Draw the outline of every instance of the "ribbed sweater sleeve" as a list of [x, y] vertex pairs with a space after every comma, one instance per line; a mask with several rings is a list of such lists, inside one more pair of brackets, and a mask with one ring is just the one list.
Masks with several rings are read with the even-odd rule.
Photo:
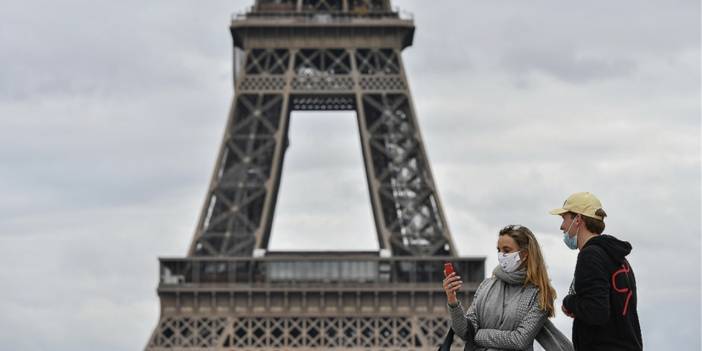
[[471, 304], [469, 307], [468, 312], [464, 312], [464, 308], [460, 302], [455, 305], [448, 304], [448, 307], [451, 319], [451, 327], [454, 331], [454, 333], [466, 342], [472, 342], [473, 337], [477, 328], [477, 317], [475, 311], [475, 305]]
[[469, 307], [467, 312], [464, 312], [464, 309], [460, 301], [455, 305], [447, 304], [451, 319], [451, 327], [454, 331], [455, 335], [457, 335], [467, 343], [473, 344], [473, 340], [475, 333], [478, 329], [479, 325], [479, 320], [476, 309], [476, 302], [483, 297], [484, 291], [487, 287], [488, 289], [494, 281], [494, 279], [489, 278], [482, 281], [476, 290], [475, 294]]

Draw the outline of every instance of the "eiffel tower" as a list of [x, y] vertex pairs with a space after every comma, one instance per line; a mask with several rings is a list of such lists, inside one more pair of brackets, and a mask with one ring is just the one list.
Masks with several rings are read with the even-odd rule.
[[[211, 180], [188, 254], [180, 258], [160, 258], [160, 281], [157, 289], [161, 310], [159, 321], [147, 343], [146, 350], [436, 350], [448, 328], [448, 316], [441, 286], [443, 263], [451, 260], [464, 281], [465, 303], [469, 302], [484, 274], [484, 258], [458, 257], [447, 225], [421, 137], [401, 55], [402, 50], [413, 43], [414, 20], [392, 8], [389, 0], [257, 0], [247, 12], [233, 16], [230, 28], [235, 49], [234, 70], [235, 94]], [[275, 252], [268, 249], [284, 157], [288, 142], [288, 128], [291, 111], [352, 111], [356, 113], [379, 250], [371, 252]]]

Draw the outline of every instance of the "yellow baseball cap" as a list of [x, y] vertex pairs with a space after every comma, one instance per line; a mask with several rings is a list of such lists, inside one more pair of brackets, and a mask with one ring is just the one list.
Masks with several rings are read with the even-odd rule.
[[555, 215], [560, 215], [564, 213], [571, 212], [598, 219], [603, 221], [603, 217], [596, 214], [596, 211], [602, 208], [601, 202], [592, 194], [588, 192], [580, 192], [572, 194], [568, 197], [561, 208], [553, 209], [548, 213]]

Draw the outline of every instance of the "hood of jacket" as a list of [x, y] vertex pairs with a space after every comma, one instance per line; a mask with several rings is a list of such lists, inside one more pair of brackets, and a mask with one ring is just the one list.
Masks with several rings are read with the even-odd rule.
[[632, 248], [631, 244], [629, 242], [620, 240], [610, 235], [605, 234], [601, 234], [594, 237], [587, 241], [585, 247], [592, 245], [596, 245], [603, 249], [609, 256], [617, 261], [621, 261], [631, 252]]

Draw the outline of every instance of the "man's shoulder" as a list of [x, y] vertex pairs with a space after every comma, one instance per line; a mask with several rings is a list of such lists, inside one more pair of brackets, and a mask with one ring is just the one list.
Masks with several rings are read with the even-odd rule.
[[593, 244], [589, 244], [584, 247], [579, 251], [578, 258], [583, 257], [590, 257], [597, 256], [595, 257], [605, 258], [608, 256], [607, 253], [604, 248], [600, 247], [599, 245]]
[[612, 263], [612, 260], [604, 249], [596, 245], [589, 245], [580, 250], [577, 259], [577, 265], [583, 267], [581, 268], [599, 266], [603, 269], [607, 270]]

